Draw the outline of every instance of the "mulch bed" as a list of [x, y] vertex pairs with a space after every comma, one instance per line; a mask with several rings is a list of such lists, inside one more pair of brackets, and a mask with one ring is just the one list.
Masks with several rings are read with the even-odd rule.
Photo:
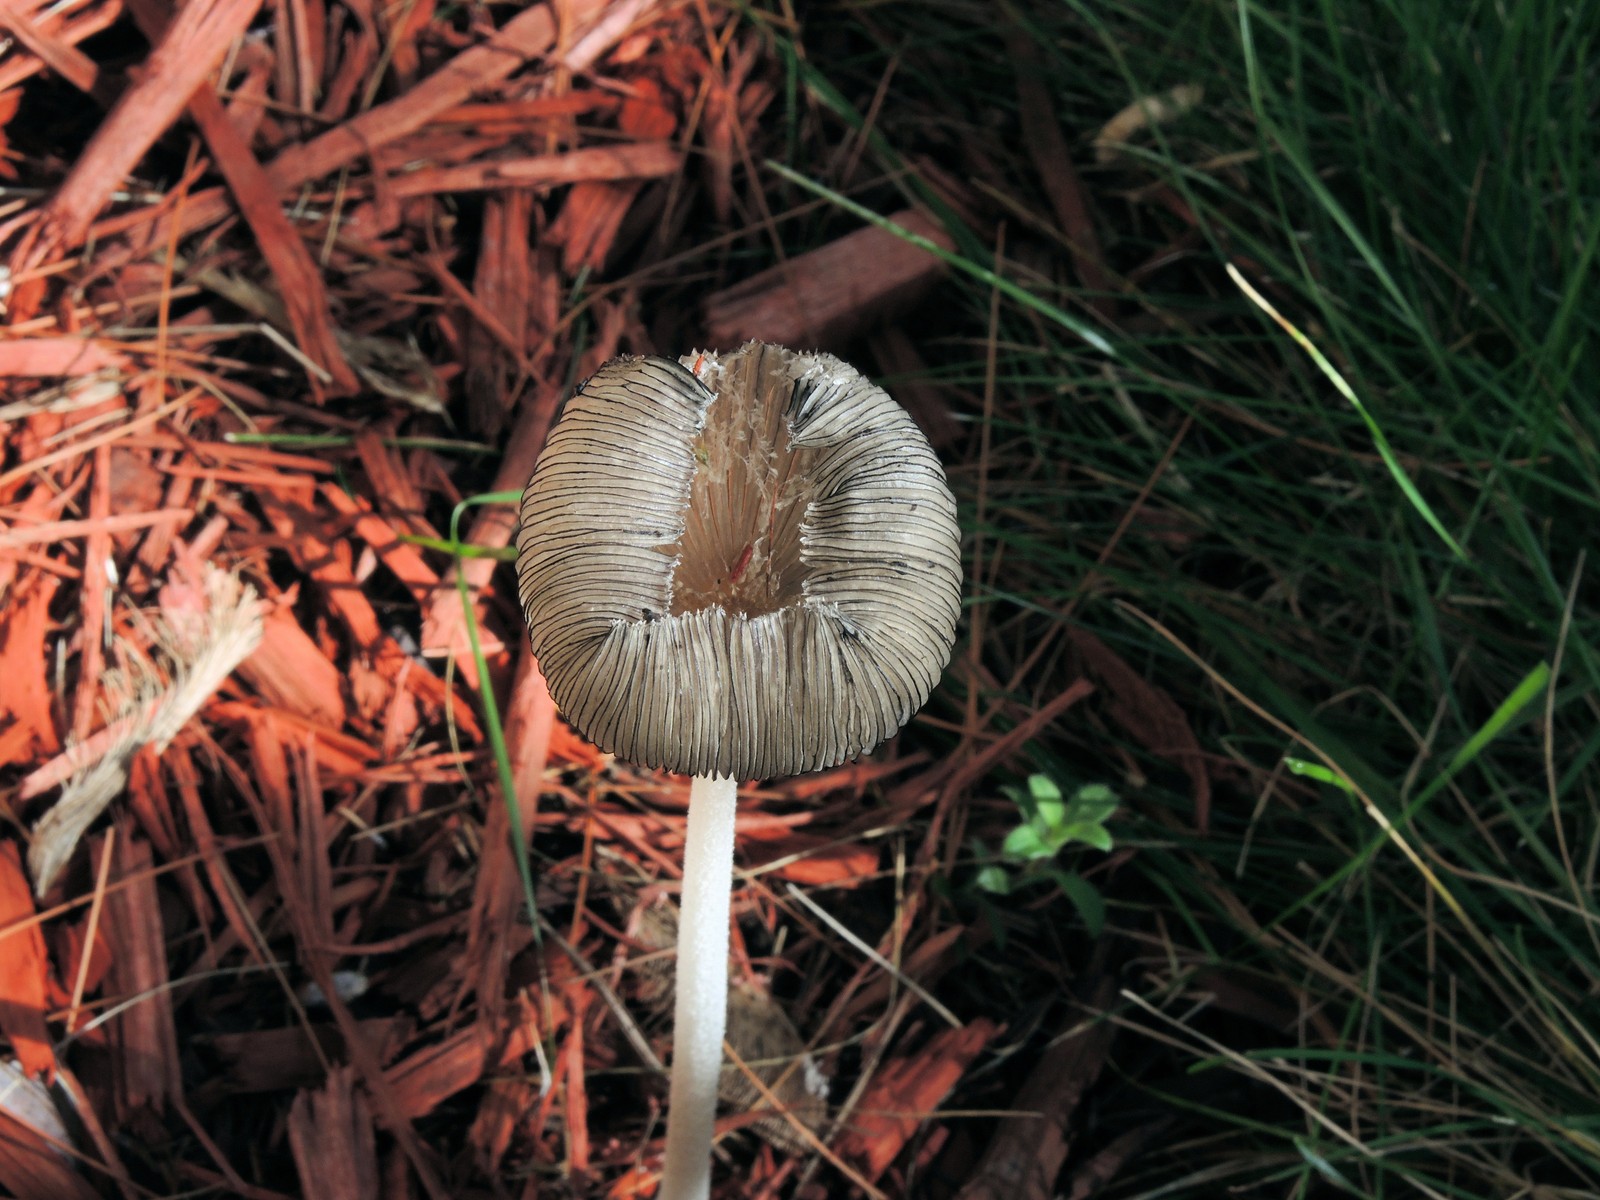
[[[769, 238], [771, 215], [751, 171], [780, 79], [751, 29], [715, 6], [584, 0], [521, 9], [315, 0], [15, 0], [0, 18], [12, 45], [0, 64], [0, 292], [0, 805], [0, 1034], [0, 1189], [19, 1197], [643, 1196], [653, 1193], [661, 1148], [662, 978], [688, 785], [608, 761], [562, 725], [527, 650], [508, 566], [515, 511], [503, 503], [468, 508], [461, 537], [488, 553], [462, 559], [439, 546], [462, 498], [523, 487], [563, 394], [615, 353], [689, 350], [678, 338], [833, 343], [934, 280], [938, 262], [875, 228], [722, 289], [721, 250]], [[999, 1018], [940, 1016], [900, 981], [932, 989], [984, 932], [932, 918], [924, 890], [897, 891], [897, 873], [960, 844], [956, 798], [1027, 732], [939, 762], [903, 749], [815, 777], [748, 789], [741, 808], [735, 968], [756, 1034], [781, 1063], [724, 1116], [727, 1196], [907, 1195], [911, 1180], [970, 1174], [981, 1145], [949, 1157], [950, 1124], [931, 1116], [1005, 1030]], [[499, 696], [520, 820], [533, 845], [538, 924], [529, 919], [479, 692]], [[1104, 1038], [1057, 1056], [1028, 1106], [1064, 1122], [1072, 1107], [1049, 1082], [1098, 1072]], [[805, 1051], [833, 1080], [831, 1113], [773, 1119]], [[1041, 1155], [1036, 1121], [1001, 1126], [991, 1156]], [[939, 445], [957, 436], [937, 396], [902, 396]], [[873, 335], [878, 361], [916, 370], [912, 340], [893, 328]], [[670, 296], [687, 262], [704, 307], [641, 303]], [[892, 975], [839, 935], [840, 914], [903, 974]], [[463, 580], [489, 673], [480, 680], [457, 580]], [[910, 211], [895, 218], [947, 246], [933, 223]], [[1044, 710], [1051, 721], [1090, 690], [1084, 685]]]

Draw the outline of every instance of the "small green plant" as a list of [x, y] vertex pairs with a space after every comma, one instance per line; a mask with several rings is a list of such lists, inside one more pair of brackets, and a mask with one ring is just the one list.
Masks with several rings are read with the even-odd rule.
[[1105, 784], [1085, 784], [1067, 800], [1056, 782], [1044, 774], [1029, 776], [1025, 789], [1007, 785], [1001, 791], [1015, 803], [1024, 821], [1008, 833], [997, 856], [991, 856], [980, 842], [974, 845], [982, 866], [972, 882], [977, 890], [993, 895], [1007, 895], [1038, 883], [1054, 883], [1075, 906], [1092, 935], [1098, 935], [1104, 924], [1105, 904], [1097, 889], [1075, 872], [1062, 868], [1056, 861], [1061, 851], [1074, 842], [1102, 851], [1111, 850], [1114, 840], [1105, 825], [1120, 804], [1115, 793]]

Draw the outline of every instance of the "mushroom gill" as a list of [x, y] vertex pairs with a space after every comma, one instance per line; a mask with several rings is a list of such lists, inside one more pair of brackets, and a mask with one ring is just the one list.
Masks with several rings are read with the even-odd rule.
[[860, 755], [895, 733], [926, 699], [950, 656], [959, 609], [960, 567], [955, 507], [937, 458], [909, 416], [882, 391], [837, 358], [751, 343], [725, 355], [616, 359], [604, 366], [568, 401], [524, 495], [518, 544], [520, 589], [536, 653], [560, 710], [582, 735], [629, 762], [696, 775], [764, 778], [821, 769]]

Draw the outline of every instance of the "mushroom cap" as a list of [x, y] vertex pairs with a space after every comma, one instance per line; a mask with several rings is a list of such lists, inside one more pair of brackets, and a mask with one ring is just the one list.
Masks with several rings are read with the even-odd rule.
[[926, 699], [950, 657], [960, 606], [961, 566], [955, 504], [936, 456], [910, 416], [884, 392], [837, 358], [753, 342], [725, 355], [614, 358], [577, 389], [553, 429], [523, 497], [518, 544], [519, 589], [537, 657], [558, 708], [581, 735], [628, 762], [694, 775], [755, 779], [811, 772], [855, 758], [897, 732]]

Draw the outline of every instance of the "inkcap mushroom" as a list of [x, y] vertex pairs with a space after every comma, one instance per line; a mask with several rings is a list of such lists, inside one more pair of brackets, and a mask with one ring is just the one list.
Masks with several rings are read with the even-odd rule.
[[534, 651], [559, 710], [580, 734], [625, 762], [692, 775], [685, 847], [663, 1200], [702, 1200], [710, 1194], [710, 1155], [725, 1018], [736, 782], [817, 771], [859, 757], [898, 731], [925, 701], [950, 658], [959, 610], [961, 573], [955, 505], [936, 456], [908, 414], [883, 391], [836, 357], [753, 342], [725, 354], [618, 358], [602, 366], [565, 404], [523, 496], [518, 541], [519, 588]]

